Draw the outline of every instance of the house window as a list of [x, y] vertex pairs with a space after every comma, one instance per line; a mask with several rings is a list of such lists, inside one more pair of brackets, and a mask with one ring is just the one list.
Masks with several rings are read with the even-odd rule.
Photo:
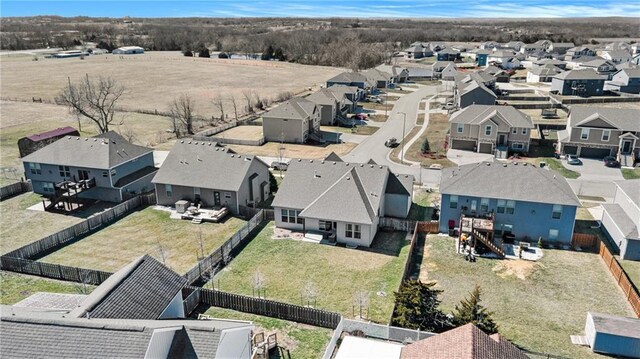
[[491, 136], [492, 132], [492, 126], [488, 125], [485, 128], [485, 135], [487, 136]]
[[348, 238], [360, 239], [361, 237], [361, 227], [360, 225], [352, 224], [346, 224], [345, 236]]
[[450, 208], [455, 209], [457, 208], [458, 202], [458, 197], [457, 195], [454, 195], [450, 196]]
[[497, 213], [505, 213], [506, 200], [498, 200], [497, 203]]
[[496, 224], [495, 227], [494, 233], [496, 236], [500, 236], [506, 233], [510, 233], [512, 232], [512, 228], [513, 226], [509, 224]]
[[108, 177], [108, 172], [107, 171], [103, 171], [102, 174], [103, 177]]
[[517, 134], [517, 128], [512, 128], [512, 134]]
[[549, 237], [548, 235], [550, 241], [553, 241], [558, 239], [559, 231], [556, 229], [550, 229], [549, 232]]
[[610, 135], [611, 131], [609, 130], [603, 130], [602, 135], [601, 141], [602, 140], [604, 142], [608, 142], [610, 139]]
[[472, 212], [476, 212], [477, 210], [477, 200], [472, 200], [471, 203], [471, 210]]
[[457, 127], [457, 132], [459, 133], [463, 133], [464, 131], [464, 124], [458, 124]]
[[43, 191], [45, 192], [49, 192], [53, 193], [54, 191], [54, 184], [52, 183], [44, 183], [43, 186]]
[[560, 205], [553, 205], [552, 216], [553, 219], [560, 219], [562, 214], [562, 206]]
[[488, 212], [489, 206], [489, 199], [487, 198], [482, 198], [481, 200], [480, 211], [481, 213], [485, 213]]
[[522, 131], [522, 135], [526, 135], [527, 133], [527, 128], [523, 128]]
[[515, 210], [515, 201], [507, 201], [506, 204], [506, 214], [514, 214]]
[[165, 187], [167, 197], [172, 197], [172, 185], [168, 184], [166, 184]]
[[581, 131], [581, 136], [579, 137], [583, 140], [588, 140], [589, 136], [589, 133], [591, 131], [587, 128], [583, 128]]
[[61, 177], [66, 178], [70, 178], [71, 176], [70, 170], [69, 166], [59, 166], [59, 173]]
[[517, 150], [522, 150], [524, 149], [524, 145], [520, 143], [513, 143], [512, 145], [512, 149]]
[[231, 197], [231, 193], [227, 192], [225, 192], [224, 195], [225, 199], [231, 199], [232, 195]]
[[29, 163], [29, 166], [31, 174], [41, 174], [41, 165], [38, 163]]
[[324, 231], [331, 231], [332, 229], [332, 222], [330, 221], [320, 220], [319, 223], [319, 230]]
[[281, 218], [282, 222], [288, 223], [292, 223], [303, 224], [303, 219], [299, 217], [298, 218], [299, 213], [300, 212], [296, 210], [292, 210], [282, 209], [281, 212]]
[[115, 176], [117, 172], [116, 173], [116, 169], [113, 169], [110, 171], [111, 175], [111, 176]]

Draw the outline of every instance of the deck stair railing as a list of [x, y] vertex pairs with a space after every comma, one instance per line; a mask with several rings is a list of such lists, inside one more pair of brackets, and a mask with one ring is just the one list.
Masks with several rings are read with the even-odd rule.
[[474, 237], [484, 244], [486, 246], [493, 252], [497, 254], [501, 257], [505, 256], [504, 250], [500, 247], [499, 247], [488, 238], [481, 232], [476, 229], [473, 229], [472, 233]]

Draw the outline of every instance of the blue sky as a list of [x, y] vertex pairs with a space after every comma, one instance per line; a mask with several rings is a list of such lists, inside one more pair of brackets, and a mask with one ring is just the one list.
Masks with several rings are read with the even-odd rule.
[[274, 0], [270, 1], [258, 0], [160, 1], [155, 0], [129, 1], [33, 1], [29, 0], [17, 1], [1, 0], [0, 5], [0, 17], [17, 16], [48, 15], [74, 16], [81, 15], [96, 17], [100, 16], [117, 17], [127, 16], [138, 17], [188, 17], [192, 16], [213, 17], [369, 17], [572, 17], [623, 16], [640, 17], [640, 0], [588, 0], [584, 1], [568, 0], [530, 0], [507, 2], [492, 0]]

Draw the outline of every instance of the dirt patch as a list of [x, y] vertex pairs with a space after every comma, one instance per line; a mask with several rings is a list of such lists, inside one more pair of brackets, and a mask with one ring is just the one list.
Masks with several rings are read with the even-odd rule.
[[432, 271], [437, 270], [438, 266], [433, 262], [427, 260], [430, 255], [431, 245], [425, 245], [423, 252], [423, 258], [419, 273], [419, 278], [423, 283], [430, 280], [429, 276], [429, 272]]
[[283, 157], [291, 158], [314, 159], [320, 159], [325, 157], [332, 152], [334, 152], [339, 155], [343, 155], [349, 153], [357, 144], [347, 142], [339, 144], [332, 144], [324, 146], [318, 146], [295, 144], [287, 144], [281, 145], [280, 143], [272, 142], [268, 142], [261, 146], [233, 145], [228, 145], [228, 147], [240, 154], [251, 154], [261, 156], [268, 156], [277, 157], [281, 154], [279, 149], [282, 145], [284, 148], [284, 152]]
[[496, 274], [502, 278], [505, 278], [511, 276], [515, 276], [522, 280], [526, 280], [534, 271], [537, 268], [538, 264], [534, 262], [522, 260], [503, 260], [494, 266], [492, 269]]

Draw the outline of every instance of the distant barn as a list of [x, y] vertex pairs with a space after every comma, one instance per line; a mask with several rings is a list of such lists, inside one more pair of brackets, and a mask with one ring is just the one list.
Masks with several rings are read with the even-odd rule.
[[20, 157], [26, 156], [51, 143], [52, 143], [65, 136], [79, 136], [79, 132], [73, 127], [64, 127], [38, 134], [31, 135], [26, 137], [20, 138], [18, 142]]
[[145, 50], [141, 47], [137, 46], [124, 46], [126, 47], [121, 47], [113, 50], [111, 54], [143, 54]]

